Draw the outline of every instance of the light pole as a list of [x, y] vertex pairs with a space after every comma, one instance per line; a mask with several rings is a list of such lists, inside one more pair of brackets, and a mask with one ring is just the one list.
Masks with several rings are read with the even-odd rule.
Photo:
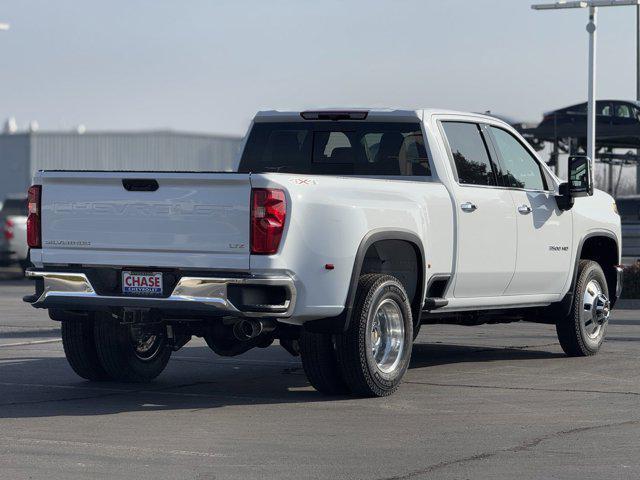
[[587, 25], [587, 31], [589, 34], [589, 56], [588, 79], [588, 103], [587, 136], [587, 155], [593, 164], [595, 160], [596, 148], [596, 76], [597, 64], [596, 60], [597, 40], [597, 15], [599, 7], [629, 6], [634, 4], [637, 8], [638, 20], [638, 29], [639, 27], [637, 42], [638, 54], [637, 75], [637, 95], [640, 100], [640, 0], [590, 0], [572, 1], [560, 0], [555, 3], [545, 4], [535, 4], [531, 6], [535, 10], [551, 10], [575, 8], [589, 8], [589, 22]]
[[587, 136], [587, 156], [591, 159], [592, 165], [595, 161], [596, 147], [596, 92], [597, 40], [597, 7], [589, 7], [589, 22], [586, 28], [589, 35], [589, 54], [588, 77], [588, 100], [587, 123], [588, 127]]

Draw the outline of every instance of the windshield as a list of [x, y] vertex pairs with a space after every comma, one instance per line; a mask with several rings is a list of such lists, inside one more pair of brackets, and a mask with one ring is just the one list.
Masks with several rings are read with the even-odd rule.
[[256, 123], [249, 136], [238, 171], [244, 173], [284, 172], [289, 173], [349, 175], [430, 176], [430, 169], [420, 123], [370, 122], [350, 122], [302, 121], [300, 122]]

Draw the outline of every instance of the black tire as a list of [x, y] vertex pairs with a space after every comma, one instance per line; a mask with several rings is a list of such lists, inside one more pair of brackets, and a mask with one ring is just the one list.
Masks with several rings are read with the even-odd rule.
[[[587, 286], [595, 284], [608, 299], [609, 294], [607, 286], [606, 278], [599, 264], [590, 260], [580, 260], [578, 267], [578, 273], [574, 293], [573, 303], [569, 315], [557, 321], [556, 328], [559, 341], [564, 352], [570, 356], [586, 356], [595, 355], [599, 350], [605, 338], [608, 320], [605, 320], [601, 323], [587, 317], [592, 314], [592, 310], [586, 308], [585, 297]], [[590, 326], [585, 324], [584, 317], [593, 326], [598, 325], [599, 329], [591, 336], [587, 330]], [[609, 307], [607, 302], [607, 317]]]
[[94, 319], [91, 314], [87, 318], [77, 319], [66, 319], [61, 321], [61, 334], [63, 346], [66, 358], [69, 364], [76, 374], [85, 379], [92, 381], [101, 381], [108, 380], [110, 377], [102, 366], [98, 357], [94, 336]]
[[98, 313], [96, 317], [96, 324], [94, 334], [98, 357], [105, 371], [115, 380], [125, 382], [147, 382], [156, 378], [165, 368], [173, 351], [166, 345], [166, 336], [158, 335], [151, 345], [152, 349], [148, 354], [143, 355], [137, 352], [131, 337], [129, 327], [122, 325], [119, 319], [113, 317], [107, 313]]
[[[410, 304], [403, 286], [397, 278], [382, 274], [366, 274], [360, 278], [353, 311], [348, 330], [337, 337], [337, 356], [344, 380], [352, 393], [361, 396], [375, 396], [380, 397], [389, 395], [396, 391], [409, 365], [411, 355], [414, 330]], [[384, 372], [378, 365], [372, 353], [372, 328], [374, 316], [383, 302], [394, 304], [400, 317], [399, 321], [403, 326], [401, 336], [403, 343], [391, 370]]]
[[315, 333], [303, 331], [299, 339], [300, 352], [303, 368], [308, 379], [312, 386], [318, 391], [326, 395], [338, 395], [350, 393], [343, 379], [341, 370], [338, 366], [336, 352], [334, 346], [334, 336], [330, 334]]

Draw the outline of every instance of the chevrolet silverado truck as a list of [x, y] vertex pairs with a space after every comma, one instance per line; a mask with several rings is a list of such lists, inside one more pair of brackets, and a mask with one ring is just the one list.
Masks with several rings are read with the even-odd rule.
[[555, 324], [560, 345], [568, 356], [585, 356], [597, 353], [605, 337], [610, 310], [621, 293], [620, 220], [613, 197], [593, 188], [591, 163], [587, 157], [569, 158], [567, 183], [558, 179], [514, 129], [498, 119], [483, 115], [433, 110], [348, 110], [344, 111], [261, 112], [253, 119], [236, 172], [149, 172], [39, 171], [29, 192], [28, 240], [36, 293], [23, 299], [34, 307], [48, 309], [51, 318], [60, 322], [64, 349], [69, 365], [86, 380], [150, 381], [162, 372], [173, 353], [195, 336], [202, 337], [217, 355], [232, 356], [277, 342], [293, 355], [299, 355], [310, 384], [324, 394], [383, 396], [395, 392], [410, 363], [412, 345], [421, 324], [450, 323], [465, 325], [522, 321]]

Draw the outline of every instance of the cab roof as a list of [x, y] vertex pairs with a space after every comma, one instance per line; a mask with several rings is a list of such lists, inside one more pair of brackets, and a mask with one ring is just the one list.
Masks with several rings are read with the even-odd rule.
[[488, 115], [444, 109], [419, 109], [415, 110], [384, 108], [328, 108], [326, 109], [312, 109], [301, 111], [282, 111], [274, 110], [258, 112], [255, 117], [254, 122], [280, 122], [310, 120], [340, 120], [377, 121], [389, 121], [400, 122], [421, 120], [432, 115], [437, 114], [458, 115], [471, 116], [481, 119], [496, 121], [495, 117]]

